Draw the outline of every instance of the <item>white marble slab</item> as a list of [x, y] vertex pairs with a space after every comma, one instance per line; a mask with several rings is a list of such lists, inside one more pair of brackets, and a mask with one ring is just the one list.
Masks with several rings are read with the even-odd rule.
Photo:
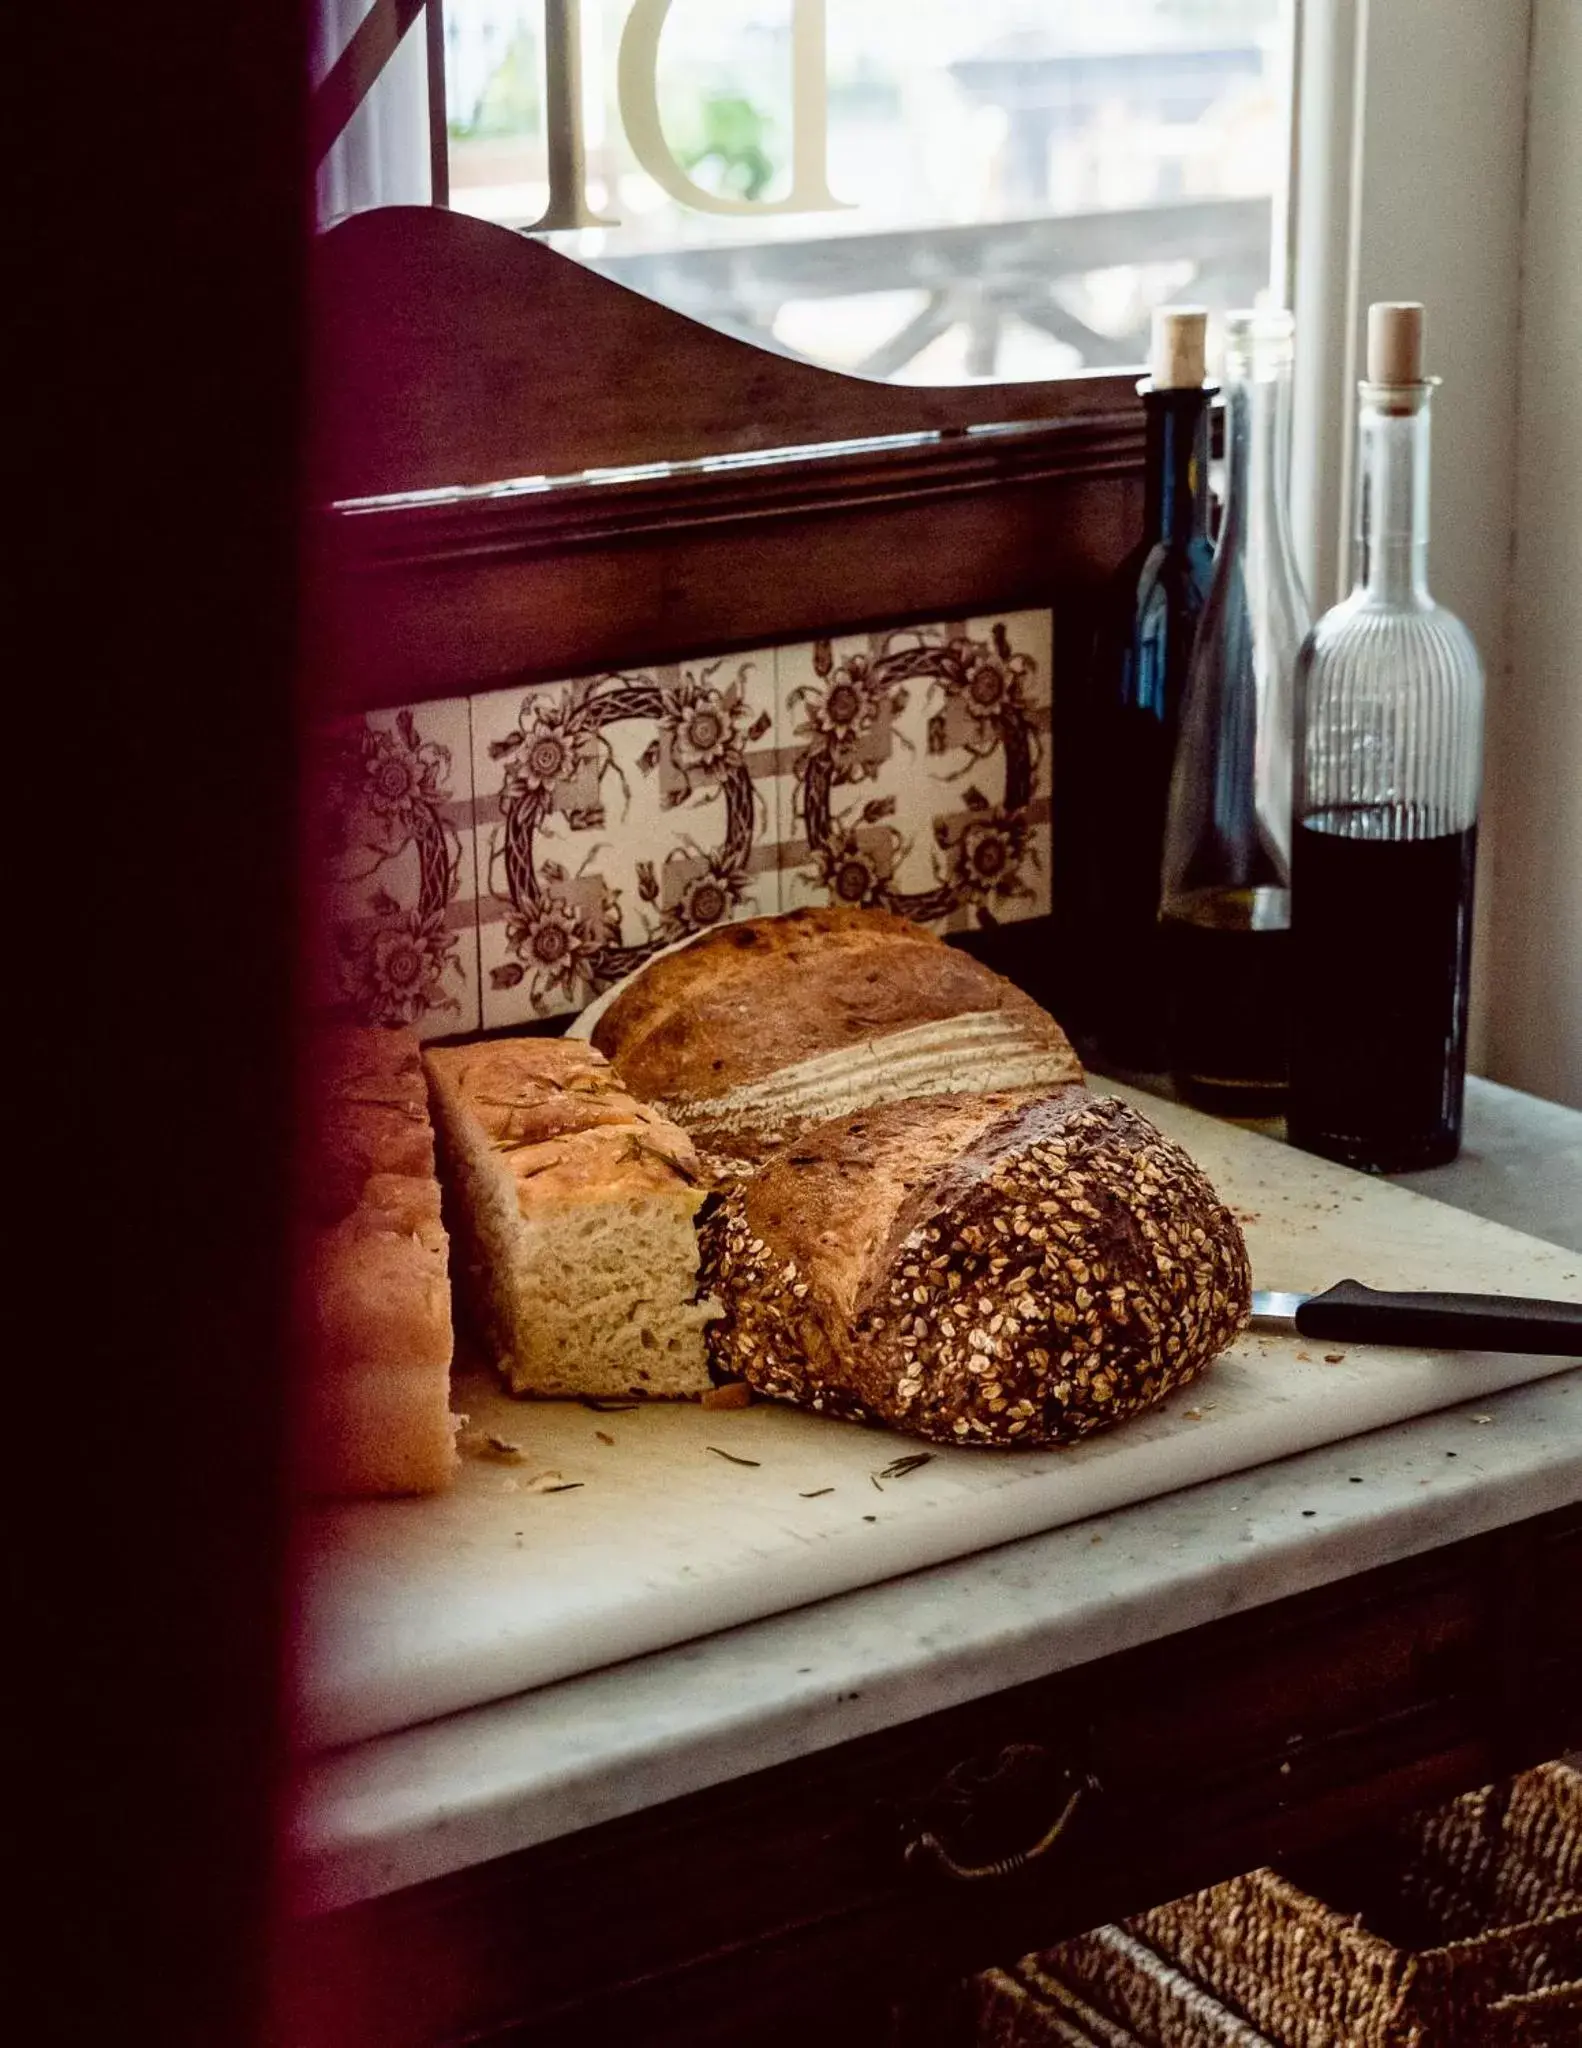
[[1582, 1253], [1582, 1111], [1476, 1077], [1467, 1078], [1461, 1155], [1451, 1165], [1395, 1177], [1396, 1184]]
[[[1322, 1345], [1261, 1334], [1245, 1336], [1203, 1382], [1153, 1412], [1063, 1451], [934, 1450], [924, 1467], [887, 1483], [882, 1469], [917, 1443], [771, 1405], [725, 1414], [678, 1405], [601, 1417], [569, 1403], [512, 1403], [485, 1379], [457, 1391], [475, 1426], [522, 1446], [519, 1467], [469, 1460], [451, 1494], [431, 1500], [357, 1504], [317, 1514], [304, 1542], [301, 1724], [313, 1745], [365, 1739], [1218, 1477], [1565, 1368], [1566, 1360]], [[1148, 1112], [1192, 1151], [1242, 1218], [1260, 1285], [1311, 1290], [1348, 1275], [1377, 1285], [1462, 1287], [1582, 1298], [1582, 1257], [1175, 1106], [1149, 1099]], [[549, 1470], [575, 1491], [534, 1492], [532, 1478]]]
[[319, 1758], [305, 1765], [296, 1803], [292, 1879], [298, 1907], [317, 1910], [394, 1890], [1173, 1633], [1582, 1499], [1582, 1370], [1573, 1372], [1184, 1491]]

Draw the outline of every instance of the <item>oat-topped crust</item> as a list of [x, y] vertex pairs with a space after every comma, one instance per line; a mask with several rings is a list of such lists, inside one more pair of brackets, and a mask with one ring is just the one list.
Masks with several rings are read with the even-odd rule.
[[948, 1443], [1029, 1444], [1066, 1442], [1153, 1404], [1197, 1376], [1234, 1337], [1250, 1307], [1250, 1272], [1239, 1228], [1192, 1160], [1126, 1105], [1070, 1088], [1032, 1097], [982, 1096], [885, 1105], [803, 1136], [728, 1195], [707, 1228], [708, 1274], [728, 1312], [710, 1333], [715, 1364], [772, 1395]]
[[453, 1089], [516, 1174], [521, 1195], [531, 1183], [534, 1203], [672, 1191], [695, 1208], [703, 1173], [691, 1139], [657, 1111], [633, 1098], [603, 1056], [586, 1043], [565, 1039], [525, 1038], [430, 1049], [425, 1055], [433, 1071]]
[[[950, 1183], [973, 1177], [998, 1131], [1003, 1144], [1021, 1120], [1013, 1113], [1028, 1102], [1024, 1095], [936, 1096], [883, 1105], [813, 1127], [770, 1157], [746, 1188], [747, 1222], [778, 1257], [797, 1256], [808, 1278], [848, 1317], [860, 1314], [882, 1282], [883, 1266], [922, 1211], [938, 1205]], [[1078, 1087], [1047, 1100], [1051, 1116], [1069, 1099], [1079, 1104], [1091, 1099]]]
[[727, 925], [648, 965], [607, 1010], [594, 1030], [593, 1043], [617, 1064], [626, 1083], [641, 1097], [677, 1104], [715, 1099], [788, 1065], [935, 1020], [986, 1012], [1016, 1013], [1030, 1038], [1070, 1054], [1071, 1079], [1081, 1077], [1076, 1057], [1056, 1022], [1013, 984], [920, 927], [887, 912], [818, 908]]

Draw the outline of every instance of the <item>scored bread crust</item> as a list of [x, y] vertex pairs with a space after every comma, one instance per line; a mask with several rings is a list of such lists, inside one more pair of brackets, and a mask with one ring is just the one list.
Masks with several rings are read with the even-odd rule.
[[654, 1108], [633, 1098], [601, 1054], [583, 1041], [527, 1037], [429, 1049], [425, 1054], [471, 1290], [500, 1368], [517, 1394], [683, 1396], [709, 1388], [703, 1331], [715, 1307], [699, 1296], [695, 1217], [709, 1192], [692, 1140]]
[[313, 1168], [304, 1185], [310, 1223], [307, 1294], [313, 1349], [300, 1445], [303, 1484], [310, 1492], [332, 1494], [422, 1493], [445, 1487], [456, 1469], [455, 1420], [447, 1405], [453, 1343], [448, 1258], [425, 1087], [416, 1036], [409, 1031], [347, 1025], [324, 1028], [312, 1042]]
[[599, 1018], [591, 1042], [613, 1060], [630, 1089], [706, 1136], [708, 1148], [751, 1155], [802, 1125], [867, 1103], [976, 1087], [1053, 1086], [1083, 1078], [1076, 1054], [1055, 1020], [1011, 982], [907, 920], [882, 911], [812, 908], [725, 926], [647, 965]]
[[767, 1394], [834, 1415], [874, 1422], [940, 1443], [1041, 1445], [1070, 1441], [1156, 1403], [1198, 1375], [1234, 1339], [1250, 1308], [1250, 1271], [1240, 1229], [1194, 1161], [1125, 1104], [1072, 1087], [1032, 1096], [1006, 1093], [890, 1103], [808, 1129], [731, 1188], [705, 1227], [707, 1276], [725, 1307], [709, 1338], [715, 1366]]

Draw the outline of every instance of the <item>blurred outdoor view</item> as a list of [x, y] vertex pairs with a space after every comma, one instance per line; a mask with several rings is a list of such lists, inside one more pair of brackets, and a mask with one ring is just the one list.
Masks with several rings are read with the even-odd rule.
[[[841, 211], [719, 216], [684, 207], [641, 168], [624, 134], [616, 100], [616, 50], [631, 0], [585, 0], [582, 9], [587, 196], [621, 225], [553, 234], [554, 246], [711, 324], [826, 365], [905, 382], [1038, 378], [1142, 360], [1151, 306], [1188, 297], [1221, 311], [1267, 290], [1289, 151], [1289, 0], [827, 0], [829, 188]], [[708, 190], [761, 201], [781, 197], [790, 185], [791, 0], [675, 0], [660, 45], [658, 96], [667, 144], [690, 177]], [[445, 0], [451, 205], [515, 227], [533, 223], [547, 204], [543, 0]]]

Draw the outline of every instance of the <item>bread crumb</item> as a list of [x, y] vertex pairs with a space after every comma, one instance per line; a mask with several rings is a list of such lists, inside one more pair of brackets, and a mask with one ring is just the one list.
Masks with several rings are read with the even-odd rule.
[[456, 1437], [457, 1448], [462, 1454], [501, 1463], [511, 1464], [520, 1463], [524, 1455], [519, 1444], [481, 1429], [468, 1428], [461, 1431]]
[[751, 1404], [753, 1397], [751, 1388], [746, 1381], [732, 1381], [710, 1388], [701, 1395], [700, 1406], [707, 1410], [728, 1410], [744, 1408]]
[[1335, 1364], [1343, 1361], [1346, 1355], [1344, 1352], [1332, 1352], [1324, 1354], [1324, 1362], [1327, 1364]]

